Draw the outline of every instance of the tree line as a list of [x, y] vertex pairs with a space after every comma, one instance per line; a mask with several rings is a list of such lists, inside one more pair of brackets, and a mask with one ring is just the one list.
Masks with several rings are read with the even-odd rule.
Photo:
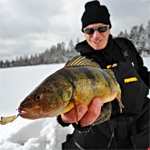
[[75, 49], [75, 45], [77, 42], [78, 44], [79, 40], [78, 38], [75, 44], [74, 43], [73, 39], [72, 41], [71, 39], [68, 45], [68, 47], [67, 49], [64, 42], [58, 43], [56, 44], [58, 45], [53, 45], [49, 48], [51, 49], [47, 49], [43, 52], [38, 54], [35, 54], [30, 56], [26, 55], [18, 57], [16, 57], [16, 60], [11, 60], [13, 61], [6, 60], [5, 62], [1, 60], [0, 63], [0, 68], [14, 67], [25, 66], [37, 65], [44, 64], [62, 63], [64, 63], [66, 62], [74, 56], [79, 55], [76, 51]]
[[[25, 66], [37, 65], [44, 64], [63, 63], [67, 62], [68, 60], [77, 55], [79, 55], [79, 53], [77, 53], [75, 49], [75, 46], [79, 41], [78, 37], [75, 43], [73, 40], [70, 40], [67, 49], [64, 42], [58, 43], [56, 44], [58, 45], [53, 45], [49, 48], [51, 49], [46, 49], [44, 52], [30, 56], [26, 55], [18, 57], [16, 57], [16, 60], [9, 61], [9, 60], [4, 61], [0, 60], [0, 68], [14, 67]], [[123, 37], [127, 38], [133, 42], [138, 51], [141, 56], [150, 56], [150, 21], [148, 21], [148, 24], [144, 29], [143, 25], [137, 26], [132, 27], [132, 28], [129, 34], [125, 29], [124, 33], [122, 30], [117, 37]]]

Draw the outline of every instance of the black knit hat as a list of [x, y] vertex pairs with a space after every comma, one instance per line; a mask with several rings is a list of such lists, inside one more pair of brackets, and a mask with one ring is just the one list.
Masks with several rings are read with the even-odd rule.
[[95, 0], [96, 1], [92, 1], [85, 4], [85, 10], [81, 19], [82, 23], [82, 30], [83, 32], [83, 28], [84, 28], [89, 25], [92, 24], [97, 23], [101, 23], [108, 24], [111, 29], [110, 15], [107, 8], [105, 6], [101, 5], [100, 5], [99, 1]]

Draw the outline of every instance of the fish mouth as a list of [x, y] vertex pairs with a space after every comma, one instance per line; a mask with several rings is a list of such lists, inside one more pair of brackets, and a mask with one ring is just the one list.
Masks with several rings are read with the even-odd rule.
[[34, 120], [39, 118], [39, 115], [35, 115], [31, 110], [27, 110], [19, 108], [18, 111], [19, 114], [17, 115], [20, 116], [23, 118], [27, 119]]

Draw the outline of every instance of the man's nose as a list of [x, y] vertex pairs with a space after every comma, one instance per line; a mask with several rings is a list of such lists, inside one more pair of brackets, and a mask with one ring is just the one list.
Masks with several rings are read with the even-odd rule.
[[94, 31], [93, 36], [93, 38], [97, 38], [101, 36], [99, 32], [100, 31], [95, 30], [97, 31]]

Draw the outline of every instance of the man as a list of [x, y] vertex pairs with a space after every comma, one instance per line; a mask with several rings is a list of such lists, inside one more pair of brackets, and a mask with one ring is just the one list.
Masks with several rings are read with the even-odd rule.
[[[147, 69], [147, 68], [143, 66], [143, 61], [142, 59], [133, 45], [129, 40], [122, 38], [113, 38], [110, 32], [111, 27], [110, 16], [109, 12], [105, 6], [100, 5], [99, 1], [93, 1], [86, 3], [84, 12], [81, 20], [82, 22], [82, 30], [86, 39], [86, 40], [76, 45], [76, 50], [81, 53], [81, 55], [91, 59], [96, 62], [100, 65], [102, 69], [107, 68], [111, 68], [115, 75], [117, 80], [121, 87], [122, 93], [121, 97], [124, 106], [123, 113], [120, 113], [118, 104], [115, 100], [107, 104], [103, 104], [101, 99], [96, 96], [88, 107], [82, 104], [77, 106], [78, 112], [79, 125], [75, 124], [75, 113], [74, 108], [69, 112], [58, 117], [58, 122], [63, 126], [68, 126], [71, 122], [75, 129], [73, 134], [67, 136], [67, 141], [63, 145], [63, 149], [147, 149], [149, 146], [149, 100], [147, 96], [149, 90], [148, 87], [150, 87], [150, 82], [149, 78], [150, 74]], [[111, 110], [111, 116], [107, 117], [102, 117], [107, 110]]]

